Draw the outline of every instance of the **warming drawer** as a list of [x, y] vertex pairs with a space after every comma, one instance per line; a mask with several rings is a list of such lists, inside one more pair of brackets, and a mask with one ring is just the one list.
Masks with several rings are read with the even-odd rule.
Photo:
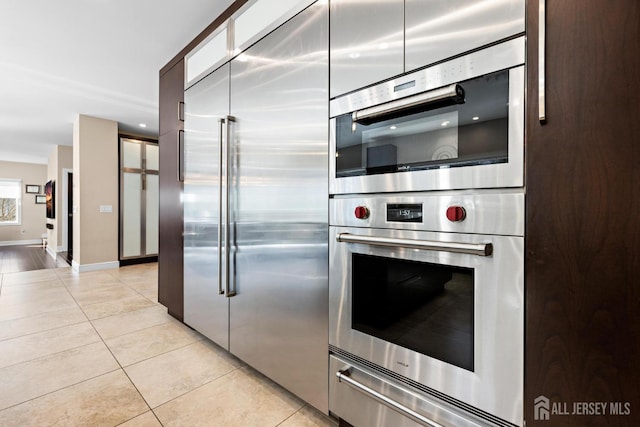
[[371, 427], [383, 427], [387, 426], [406, 427], [428, 426], [433, 427], [487, 427], [492, 425], [460, 411], [443, 402], [419, 392], [391, 378], [356, 363], [331, 355], [330, 360], [329, 408], [331, 413], [356, 427], [366, 426]]

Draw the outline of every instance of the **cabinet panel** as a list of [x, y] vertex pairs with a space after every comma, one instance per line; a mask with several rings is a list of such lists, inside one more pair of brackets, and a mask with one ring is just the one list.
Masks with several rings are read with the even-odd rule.
[[525, 21], [525, 0], [520, 0], [406, 0], [405, 12], [406, 26], [405, 56], [406, 72], [485, 45], [524, 31]]
[[183, 129], [183, 124], [178, 118], [178, 106], [184, 96], [184, 61], [182, 60], [160, 77], [160, 128], [162, 133], [159, 138], [160, 163], [159, 182], [160, 191], [159, 198], [159, 217], [158, 296], [159, 302], [167, 307], [170, 314], [182, 321], [183, 315], [183, 212], [181, 199], [182, 185], [178, 178], [178, 132]]
[[184, 94], [184, 60], [182, 60], [169, 70], [160, 76], [159, 86], [159, 134], [162, 135], [182, 128], [183, 124], [179, 116], [180, 104], [183, 100]]
[[[607, 2], [571, 0], [546, 0], [546, 124], [538, 121], [538, 1], [528, 1], [528, 84], [526, 160], [526, 246], [525, 275], [527, 310], [526, 319], [525, 414], [527, 426], [640, 426], [640, 315], [640, 223], [637, 218], [640, 207], [640, 120], [640, 3], [634, 0]], [[548, 420], [540, 419], [541, 412], [535, 413], [534, 401], [540, 396], [548, 397], [550, 409], [567, 406], [568, 415], [550, 412]], [[607, 405], [602, 415], [573, 414], [574, 402], [601, 402]]]
[[330, 98], [402, 73], [404, 68], [404, 0], [387, 0], [372, 2], [364, 2], [357, 0], [333, 0], [330, 7]]

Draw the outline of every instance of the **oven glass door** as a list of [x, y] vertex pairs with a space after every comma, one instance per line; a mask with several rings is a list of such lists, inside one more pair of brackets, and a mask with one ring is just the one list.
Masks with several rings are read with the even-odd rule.
[[474, 366], [474, 269], [352, 253], [352, 328], [363, 333], [471, 371]]
[[509, 120], [509, 70], [503, 70], [457, 84], [463, 94], [456, 104], [368, 124], [356, 123], [351, 113], [344, 114], [336, 118], [336, 178], [342, 177], [407, 172], [438, 168], [468, 166], [486, 164], [507, 163], [509, 155]]

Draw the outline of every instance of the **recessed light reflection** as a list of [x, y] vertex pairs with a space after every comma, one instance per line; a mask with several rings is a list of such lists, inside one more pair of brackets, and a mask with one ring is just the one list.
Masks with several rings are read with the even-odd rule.
[[471, 119], [474, 121], [480, 120], [479, 119], [479, 117], [477, 116], [475, 116]]
[[148, 127], [147, 126], [145, 123], [141, 123], [140, 122], [139, 127], [144, 128]]
[[393, 125], [389, 127], [391, 128], [389, 129], [393, 130], [397, 129], [397, 126]]
[[444, 121], [441, 123], [441, 127], [442, 126], [444, 127], [449, 125], [450, 123], [450, 121]]
[[355, 59], [360, 57], [360, 53], [357, 52], [353, 52], [349, 54], [349, 56], [350, 58]]

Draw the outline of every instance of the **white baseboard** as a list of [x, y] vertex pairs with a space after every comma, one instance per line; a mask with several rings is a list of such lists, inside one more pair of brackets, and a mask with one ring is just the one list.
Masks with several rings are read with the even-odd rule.
[[89, 264], [79, 264], [74, 260], [72, 260], [72, 268], [74, 271], [81, 272], [96, 271], [100, 270], [115, 269], [119, 268], [119, 262], [117, 261]]
[[35, 244], [42, 245], [42, 240], [38, 239], [39, 240], [30, 240], [10, 241], [0, 241], [0, 246], [6, 246], [25, 245], [31, 245]]
[[51, 247], [47, 246], [46, 249], [47, 253], [55, 260], [57, 259], [57, 254]]

